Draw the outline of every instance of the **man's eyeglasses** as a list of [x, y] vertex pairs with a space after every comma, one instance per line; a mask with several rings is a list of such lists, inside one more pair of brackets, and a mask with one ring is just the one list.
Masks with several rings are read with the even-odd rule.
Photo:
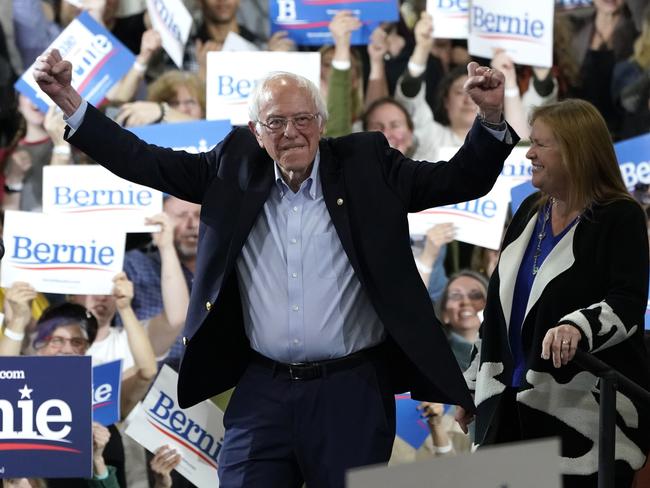
[[480, 291], [476, 290], [473, 290], [466, 294], [459, 292], [452, 292], [447, 296], [448, 301], [453, 301], [457, 302], [461, 301], [466, 298], [471, 301], [482, 301], [486, 299], [484, 294]]
[[311, 124], [321, 114], [301, 114], [293, 117], [271, 117], [264, 122], [258, 120], [257, 122], [266, 128], [270, 132], [274, 133], [284, 131], [290, 121], [296, 130], [303, 130], [309, 128]]
[[49, 336], [44, 339], [44, 341], [47, 345], [52, 348], [58, 350], [62, 349], [66, 343], [69, 343], [72, 349], [76, 351], [85, 351], [89, 344], [88, 340], [82, 337], [67, 338], [59, 336]]

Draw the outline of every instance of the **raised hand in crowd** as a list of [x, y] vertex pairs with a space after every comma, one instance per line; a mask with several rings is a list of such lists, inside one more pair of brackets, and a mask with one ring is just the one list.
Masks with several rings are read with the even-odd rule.
[[156, 450], [149, 464], [154, 475], [154, 488], [172, 488], [172, 483], [171, 473], [180, 463], [182, 458], [181, 454], [169, 445], [163, 445]]
[[447, 431], [443, 423], [444, 409], [444, 405], [440, 403], [426, 402], [421, 402], [417, 409], [421, 412], [421, 416], [426, 419], [427, 423], [431, 433], [434, 448], [438, 455], [454, 453], [451, 440]]
[[367, 48], [370, 68], [365, 99], [365, 105], [367, 106], [376, 100], [384, 97], [389, 96], [389, 91], [385, 68], [385, 57], [388, 52], [388, 34], [383, 26], [379, 26], [372, 31]]
[[328, 26], [332, 36], [335, 48], [334, 61], [350, 61], [351, 57], [350, 49], [351, 45], [351, 33], [360, 28], [362, 24], [359, 18], [355, 16], [350, 10], [339, 10], [334, 16]]
[[110, 439], [111, 435], [108, 429], [102, 425], [96, 422], [92, 422], [92, 429], [93, 451], [92, 459], [93, 458], [93, 476], [100, 479], [107, 478], [109, 474], [108, 469], [103, 456], [104, 450]]
[[126, 75], [107, 93], [106, 98], [113, 102], [130, 102], [134, 97], [140, 84], [144, 78], [147, 69], [153, 55], [159, 51], [162, 45], [162, 40], [160, 34], [151, 27], [142, 34], [139, 53], [133, 65]]
[[156, 357], [147, 331], [138, 320], [131, 306], [134, 293], [133, 284], [124, 272], [120, 272], [113, 279], [114, 286], [113, 291], [116, 307], [127, 335], [128, 346], [135, 365], [124, 372], [122, 382], [123, 394], [121, 400], [121, 414], [125, 418], [138, 401], [142, 399], [157, 372]]
[[25, 179], [32, 167], [32, 160], [28, 152], [24, 149], [17, 148], [9, 157], [5, 170], [5, 191], [2, 205], [4, 210], [18, 210], [20, 207], [21, 193]]
[[175, 225], [173, 219], [167, 213], [163, 212], [145, 220], [148, 225], [160, 225], [160, 232], [152, 233], [152, 238], [160, 253], [161, 271], [161, 292], [163, 304], [163, 313], [153, 317], [150, 322], [150, 336], [154, 349], [159, 356], [167, 352], [180, 333], [185, 322], [187, 308], [189, 304], [189, 291], [185, 281], [174, 238]]
[[[413, 53], [410, 59], [411, 62], [421, 66], [426, 66], [428, 58], [434, 44], [433, 31], [433, 19], [431, 15], [425, 11], [423, 11], [414, 27], [414, 35], [416, 43]], [[419, 73], [410, 72], [413, 76], [417, 76]]]
[[207, 53], [211, 51], [220, 51], [222, 47], [222, 43], [220, 43], [214, 40], [208, 40], [204, 42], [200, 39], [195, 39], [195, 56], [199, 66], [198, 73], [201, 79], [205, 81], [207, 74]]
[[427, 231], [426, 238], [423, 250], [419, 255], [416, 262], [422, 278], [425, 283], [429, 284], [429, 277], [439, 255], [442, 246], [451, 242], [455, 239], [456, 231], [454, 224], [450, 223], [441, 223], [435, 225]]
[[522, 102], [517, 81], [517, 76], [515, 68], [515, 63], [505, 50], [497, 49], [491, 62], [491, 67], [500, 71], [504, 74], [505, 78], [504, 103], [504, 115], [505, 117], [521, 138], [527, 138], [530, 132], [528, 124], [526, 110]]
[[296, 45], [292, 38], [288, 38], [288, 31], [277, 31], [270, 37], [267, 43], [267, 49], [270, 51], [293, 51], [296, 49]]
[[71, 154], [71, 147], [68, 142], [64, 140], [64, 134], [66, 123], [63, 118], [63, 113], [55, 106], [51, 106], [45, 116], [44, 123], [44, 127], [53, 143], [53, 149], [50, 161], [50, 165], [61, 165], [68, 164], [72, 161]]
[[3, 333], [0, 337], [0, 356], [15, 356], [20, 355], [24, 338], [32, 322], [31, 307], [32, 301], [36, 298], [37, 292], [31, 285], [25, 282], [15, 282], [11, 287], [7, 289], [4, 302], [5, 326]]

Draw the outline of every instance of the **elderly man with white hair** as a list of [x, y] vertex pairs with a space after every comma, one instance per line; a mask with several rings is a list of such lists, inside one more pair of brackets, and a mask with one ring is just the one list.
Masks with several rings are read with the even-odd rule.
[[178, 396], [181, 407], [187, 407], [237, 385], [224, 417], [226, 432], [219, 460], [220, 487], [328, 487], [343, 487], [347, 468], [388, 461], [395, 433], [394, 392], [410, 391], [415, 398], [460, 405], [473, 412], [472, 400], [434, 312], [427, 292], [417, 271], [410, 247], [407, 213], [477, 198], [489, 192], [518, 136], [502, 119], [504, 74], [470, 62], [465, 88], [481, 110], [461, 150], [448, 162], [431, 163], [411, 160], [389, 146], [381, 133], [361, 133], [334, 139], [320, 138], [329, 114], [317, 88], [306, 79], [289, 73], [274, 73], [259, 82], [251, 99], [249, 128], [236, 128], [210, 152], [196, 155], [147, 145], [88, 105], [70, 85], [71, 66], [55, 50], [40, 56], [34, 70], [38, 84], [67, 115], [67, 139], [116, 174], [202, 206], [196, 271], [186, 323], [187, 343], [179, 374]]

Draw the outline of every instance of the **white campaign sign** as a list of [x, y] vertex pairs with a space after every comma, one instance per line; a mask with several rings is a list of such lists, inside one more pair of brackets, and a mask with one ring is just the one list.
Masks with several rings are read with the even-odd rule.
[[[409, 215], [410, 234], [415, 235], [424, 235], [434, 224], [452, 222], [456, 228], [456, 239], [465, 242], [492, 249], [499, 249], [506, 217], [511, 196], [510, 192], [511, 188], [530, 179], [531, 169], [530, 161], [525, 158], [527, 147], [515, 147], [506, 160], [502, 171], [491, 191], [485, 196], [473, 201], [431, 209]], [[449, 147], [444, 147], [439, 150], [439, 160], [449, 160], [456, 153], [457, 148]]]
[[223, 426], [223, 414], [209, 399], [188, 409], [181, 409], [178, 405], [176, 393], [179, 375], [166, 365], [161, 370], [156, 380], [141, 405], [129, 415], [126, 433], [147, 449], [153, 452], [161, 446], [169, 444], [182, 454], [182, 460], [176, 470], [196, 486], [216, 488], [219, 486], [217, 474], [217, 460], [225, 430]]
[[74, 215], [49, 215], [31, 212], [7, 211], [5, 215], [4, 232], [5, 254], [0, 273], [0, 287], [10, 287], [16, 280], [30, 283], [37, 291], [50, 293], [71, 294], [110, 294], [113, 287], [112, 279], [123, 268], [125, 233], [115, 230], [88, 216]]
[[469, 32], [469, 0], [427, 0], [426, 11], [432, 15], [433, 21], [433, 34], [435, 38], [442, 39], [467, 39]]
[[163, 47], [170, 57], [179, 68], [182, 68], [184, 51], [190, 32], [192, 24], [192, 16], [185, 6], [182, 0], [147, 0], [146, 2], [149, 15], [153, 28], [160, 33]]
[[115, 175], [100, 165], [61, 165], [59, 166], [44, 166], [43, 171], [43, 212], [48, 214], [85, 215], [92, 216], [95, 221], [113, 229], [125, 232], [148, 232], [159, 231], [158, 226], [145, 225], [145, 218], [162, 212], [162, 192], [127, 181]]
[[515, 63], [543, 67], [552, 67], [554, 3], [550, 1], [526, 2], [519, 0], [473, 0], [470, 10], [470, 32], [468, 44], [470, 54], [491, 59], [494, 54], [495, 49], [504, 49]]
[[257, 81], [269, 73], [275, 71], [286, 71], [301, 75], [320, 86], [320, 53], [314, 52], [208, 52], [207, 70], [207, 104], [206, 111], [208, 120], [230, 119], [232, 125], [244, 125], [248, 123], [248, 99]]

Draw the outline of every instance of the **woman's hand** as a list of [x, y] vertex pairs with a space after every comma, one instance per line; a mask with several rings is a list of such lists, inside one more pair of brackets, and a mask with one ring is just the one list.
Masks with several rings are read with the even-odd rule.
[[468, 426], [472, 423], [474, 419], [474, 415], [467, 412], [464, 408], [460, 406], [456, 406], [456, 411], [454, 416], [460, 427], [462, 431], [466, 434], [468, 433]]
[[562, 324], [549, 330], [546, 334], [542, 343], [542, 350], [541, 357], [548, 360], [552, 354], [553, 367], [558, 368], [566, 364], [573, 359], [579, 342], [582, 337], [580, 331], [572, 325], [568, 324]]

